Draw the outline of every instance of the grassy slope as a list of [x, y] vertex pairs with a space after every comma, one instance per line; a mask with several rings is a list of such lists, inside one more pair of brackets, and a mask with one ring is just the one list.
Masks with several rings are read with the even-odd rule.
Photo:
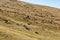
[[[0, 40], [60, 40], [60, 16], [59, 12], [60, 14], [60, 9], [58, 9], [50, 7], [43, 6], [39, 5], [31, 4], [23, 2], [12, 1], [6, 0], [0, 0]], [[6, 20], [10, 22], [8, 22], [6, 24]]]

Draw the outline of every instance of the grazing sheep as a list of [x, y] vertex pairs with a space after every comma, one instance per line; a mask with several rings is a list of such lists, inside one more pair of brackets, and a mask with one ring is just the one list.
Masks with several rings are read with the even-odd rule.
[[29, 21], [30, 17], [29, 16], [25, 16], [27, 17], [23, 18], [24, 20]]
[[28, 16], [26, 16], [25, 19], [27, 19], [27, 20], [31, 18]]
[[30, 28], [29, 28], [25, 25], [23, 25], [24, 28], [28, 30], [30, 30]]
[[10, 24], [10, 21], [9, 20], [5, 20], [4, 19], [5, 23]]

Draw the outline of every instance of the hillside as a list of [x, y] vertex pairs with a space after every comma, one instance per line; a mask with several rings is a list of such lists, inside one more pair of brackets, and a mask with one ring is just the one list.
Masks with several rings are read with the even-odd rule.
[[55, 8], [46, 6], [39, 5], [27, 3], [25, 2], [14, 0], [0, 0], [0, 40], [60, 40], [60, 9]]

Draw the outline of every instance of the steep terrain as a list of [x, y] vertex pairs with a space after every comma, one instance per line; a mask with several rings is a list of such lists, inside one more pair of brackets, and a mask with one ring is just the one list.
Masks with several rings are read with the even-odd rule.
[[20, 1], [14, 0], [0, 0], [0, 40], [60, 40], [60, 9], [55, 8], [51, 7], [50, 7], [39, 5], [32, 4]]

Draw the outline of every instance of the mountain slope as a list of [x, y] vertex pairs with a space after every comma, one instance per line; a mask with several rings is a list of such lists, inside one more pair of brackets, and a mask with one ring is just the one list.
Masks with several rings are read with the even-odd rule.
[[30, 4], [25, 2], [13, 0], [0, 0], [0, 40], [60, 40], [60, 9], [55, 8], [51, 7], [44, 6], [40, 5]]

